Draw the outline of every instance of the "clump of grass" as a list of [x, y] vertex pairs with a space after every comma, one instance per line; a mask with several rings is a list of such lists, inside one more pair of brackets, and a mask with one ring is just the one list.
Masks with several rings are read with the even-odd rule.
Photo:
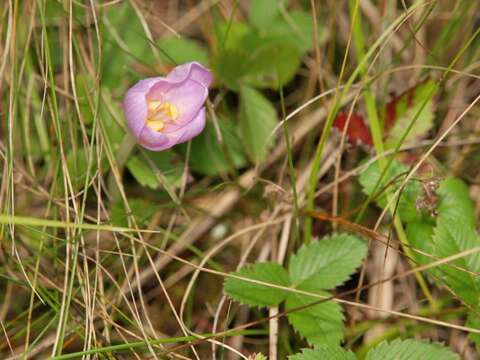
[[[249, 359], [324, 356], [328, 351], [368, 358], [409, 347], [438, 354], [437, 358], [477, 359], [479, 342], [478, 288], [478, 176], [479, 144], [478, 107], [478, 3], [471, 1], [451, 3], [432, 1], [401, 2], [347, 1], [164, 1], [9, 1], [0, 10], [0, 158], [0, 317], [0, 358], [138, 358], [208, 358]], [[212, 69], [214, 81], [207, 104], [208, 119], [205, 131], [195, 139], [165, 152], [151, 152], [130, 141], [121, 105], [124, 92], [140, 78], [164, 75], [178, 64], [195, 60]], [[351, 240], [360, 250], [354, 255], [341, 248]], [[396, 338], [412, 338], [444, 343], [445, 347]], [[329, 308], [341, 317], [329, 320], [319, 309]], [[338, 337], [319, 336], [323, 326]], [[339, 125], [337, 116], [341, 111], [349, 125]], [[372, 140], [360, 146], [355, 138]]]

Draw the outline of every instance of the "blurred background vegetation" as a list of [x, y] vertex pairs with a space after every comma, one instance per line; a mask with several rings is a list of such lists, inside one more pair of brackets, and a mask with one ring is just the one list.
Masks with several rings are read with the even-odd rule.
[[[477, 311], [479, 295], [477, 256], [456, 265], [468, 270], [468, 280], [438, 263], [429, 274], [407, 273], [412, 266], [428, 264], [426, 253], [438, 260], [480, 245], [475, 229], [480, 209], [479, 85], [479, 2], [474, 0], [100, 0], [1, 0], [0, 5], [0, 333], [0, 358], [53, 358], [130, 359], [159, 358], [235, 359], [262, 352], [274, 359], [297, 353], [309, 343], [289, 325], [282, 308], [248, 308], [223, 296], [223, 277], [247, 263], [270, 260], [286, 265], [302, 244], [343, 229], [363, 236], [370, 245], [364, 263], [349, 280], [332, 293], [366, 307], [344, 306], [342, 331], [343, 344], [362, 358], [375, 344], [402, 336], [443, 342], [463, 358], [477, 360], [480, 322]], [[210, 68], [215, 76], [209, 97], [207, 129], [192, 141], [161, 153], [125, 145], [126, 126], [120, 101], [128, 88], [142, 78], [163, 75], [186, 61], [197, 61]], [[438, 213], [468, 224], [472, 241], [436, 251], [432, 244]], [[419, 163], [406, 187], [396, 184]], [[314, 221], [304, 214], [316, 208], [325, 216]], [[395, 248], [388, 250], [372, 233], [386, 237]], [[389, 280], [360, 292], [359, 287], [385, 278]], [[398, 312], [419, 315], [422, 319], [399, 316]], [[402, 196], [392, 200], [393, 192], [402, 191]], [[207, 341], [203, 336], [223, 332]], [[382, 160], [369, 167], [374, 156]]]

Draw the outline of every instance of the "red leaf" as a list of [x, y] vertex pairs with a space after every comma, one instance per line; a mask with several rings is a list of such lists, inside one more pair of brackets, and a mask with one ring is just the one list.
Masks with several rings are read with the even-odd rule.
[[[368, 128], [365, 123], [363, 116], [356, 113], [352, 113], [348, 128], [346, 132], [346, 136], [350, 143], [355, 144], [361, 144], [365, 145], [372, 146], [373, 142]], [[349, 113], [345, 112], [342, 112], [337, 115], [335, 120], [333, 124], [333, 127], [343, 132], [347, 123]]]
[[397, 95], [394, 95], [389, 102], [385, 105], [384, 126], [384, 133], [387, 134], [390, 129], [394, 126], [398, 119], [397, 108], [398, 103], [402, 100], [406, 98], [406, 105], [408, 109], [414, 106], [415, 96], [416, 91], [418, 87], [423, 85], [431, 80], [428, 78], [424, 80], [407, 89], [403, 92]]

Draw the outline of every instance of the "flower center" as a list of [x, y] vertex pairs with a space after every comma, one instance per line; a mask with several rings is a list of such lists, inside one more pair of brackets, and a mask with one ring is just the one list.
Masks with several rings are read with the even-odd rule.
[[179, 114], [176, 106], [169, 102], [164, 102], [156, 100], [147, 101], [148, 110], [146, 125], [150, 127], [153, 131], [161, 132], [166, 124], [164, 123], [172, 122], [177, 119]]

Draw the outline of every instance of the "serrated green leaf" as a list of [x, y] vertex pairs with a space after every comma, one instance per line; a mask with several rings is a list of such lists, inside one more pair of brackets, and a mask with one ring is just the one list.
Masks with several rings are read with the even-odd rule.
[[[415, 249], [417, 249], [429, 254], [433, 255], [434, 253], [433, 235], [434, 229], [434, 224], [430, 222], [424, 221], [413, 221], [415, 222], [408, 223], [406, 228], [407, 236], [409, 240], [411, 246]], [[420, 264], [425, 264], [429, 263], [433, 261], [433, 259], [414, 251], [413, 255], [416, 261]]]
[[254, 354], [248, 357], [248, 360], [268, 360], [266, 356], [265, 355], [261, 353], [256, 353], [258, 354]]
[[166, 63], [173, 65], [181, 64], [192, 61], [196, 61], [206, 66], [209, 64], [209, 55], [207, 49], [202, 46], [202, 44], [194, 40], [183, 37], [182, 38], [174, 37], [162, 37], [158, 43], [160, 49], [161, 59]]
[[[443, 219], [439, 219], [434, 233], [435, 252], [437, 256], [442, 258], [457, 254], [463, 251], [480, 246], [480, 238], [475, 230], [460, 221], [454, 221]], [[480, 280], [476, 277], [469, 273], [455, 268], [451, 266], [443, 265], [439, 267], [443, 274], [447, 283], [463, 301], [473, 306], [477, 306], [480, 295]], [[460, 258], [450, 263], [471, 271], [476, 272], [480, 272], [480, 252]]]
[[[288, 313], [288, 321], [300, 335], [306, 339], [309, 344], [316, 345], [338, 345], [343, 338], [344, 324], [344, 318], [341, 306], [337, 303], [332, 301], [326, 301], [321, 303]], [[308, 305], [321, 299], [316, 297], [294, 293], [290, 293], [287, 298], [286, 303], [286, 310], [289, 311], [296, 308]], [[332, 295], [326, 292], [315, 290], [316, 289], [302, 287], [300, 290], [314, 292], [327, 297]]]
[[328, 289], [336, 287], [346, 281], [349, 277], [361, 263], [366, 254], [367, 248], [365, 242], [355, 236], [347, 234], [337, 234], [302, 247], [291, 259], [289, 265], [289, 272], [292, 283], [296, 286], [319, 289]]
[[302, 349], [302, 353], [296, 354], [288, 357], [289, 360], [328, 360], [355, 360], [356, 358], [354, 354], [349, 350], [347, 350], [339, 346], [323, 345], [321, 346], [315, 347], [315, 349]]
[[406, 143], [426, 134], [430, 130], [433, 125], [434, 112], [433, 97], [438, 87], [437, 83], [433, 80], [428, 80], [412, 89], [408, 91], [396, 101], [394, 108], [395, 112], [395, 117], [393, 127], [389, 130], [385, 144], [386, 149], [394, 148], [400, 141], [413, 121], [413, 125], [409, 131], [404, 141]]
[[[314, 39], [312, 29], [313, 27], [311, 14], [302, 10], [294, 10], [289, 12], [284, 16], [277, 16], [277, 17], [266, 31], [270, 35], [283, 38], [287, 41], [296, 45], [301, 54], [302, 54], [314, 48]], [[321, 45], [327, 38], [327, 32], [325, 27], [319, 23], [318, 26], [318, 40]]]
[[266, 144], [278, 120], [275, 109], [271, 103], [258, 91], [249, 87], [242, 87], [240, 94], [240, 134], [247, 153], [251, 160], [255, 162], [259, 162], [263, 161], [271, 144]]
[[[393, 192], [397, 190], [405, 177], [408, 170], [406, 166], [394, 160], [387, 171], [386, 175], [384, 175], [380, 185], [376, 187], [377, 182], [380, 178], [381, 173], [377, 162], [373, 163], [360, 175], [359, 180], [363, 191], [366, 195], [370, 195], [375, 191], [374, 198], [377, 205], [383, 208], [387, 205], [387, 199], [385, 191], [387, 187]], [[397, 211], [403, 221], [408, 222], [413, 221], [418, 219], [418, 215], [416, 208], [416, 200], [421, 194], [421, 185], [416, 181], [409, 181], [402, 191]]]
[[457, 360], [461, 358], [457, 355], [447, 348], [439, 344], [413, 340], [410, 339], [406, 340], [401, 340], [397, 339], [389, 343], [387, 342], [383, 342], [373, 349], [369, 351], [366, 357], [366, 360], [383, 360], [387, 359], [404, 360]]
[[439, 199], [439, 203], [437, 209], [438, 215], [438, 219], [445, 219], [450, 220], [453, 222], [460, 221], [468, 226], [472, 227], [476, 227], [476, 218], [474, 205], [472, 199], [470, 198], [468, 188], [464, 182], [457, 178], [447, 178], [441, 182], [437, 192]]
[[[477, 306], [476, 311], [470, 311], [468, 314], [467, 320], [465, 325], [471, 328], [475, 329], [480, 330], [480, 318], [478, 314], [478, 308]], [[480, 334], [476, 333], [470, 332], [469, 337], [471, 340], [475, 345], [477, 352], [480, 352]]]
[[250, 5], [249, 14], [249, 20], [252, 25], [259, 29], [267, 29], [278, 15], [280, 11], [280, 6], [284, 6], [286, 0], [262, 0], [260, 1], [252, 1]]
[[[236, 278], [230, 277], [225, 280], [224, 287], [225, 293], [231, 298], [242, 303], [247, 305], [264, 307], [277, 305], [285, 299], [288, 293], [287, 291], [280, 289], [250, 282]], [[288, 274], [282, 266], [276, 263], [270, 262], [258, 263], [246, 267], [234, 273], [234, 275], [275, 285], [289, 286], [289, 279]]]
[[206, 175], [217, 175], [222, 173], [226, 173], [232, 170], [232, 167], [239, 168], [247, 164], [247, 160], [239, 139], [233, 126], [230, 122], [225, 119], [219, 119], [219, 125], [223, 140], [224, 148], [220, 145], [213, 124], [208, 122], [204, 131], [198, 136], [192, 140], [190, 156], [190, 167], [194, 170]]

